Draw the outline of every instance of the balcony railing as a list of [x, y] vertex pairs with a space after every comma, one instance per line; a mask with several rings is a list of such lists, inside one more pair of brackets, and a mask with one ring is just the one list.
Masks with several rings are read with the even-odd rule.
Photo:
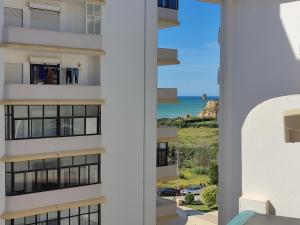
[[101, 105], [17, 105], [15, 106], [5, 106], [5, 139], [8, 140], [34, 139], [41, 138], [46, 138], [63, 137], [76, 136], [101, 135]]
[[97, 184], [101, 182], [100, 173], [101, 164], [100, 166], [101, 156], [99, 155], [83, 155], [70, 157], [52, 158], [47, 159], [13, 162], [7, 162], [5, 166], [6, 181], [6, 195], [11, 196], [55, 190], [88, 185]]
[[158, 7], [168, 8], [171, 9], [178, 10], [178, 0], [158, 0]]

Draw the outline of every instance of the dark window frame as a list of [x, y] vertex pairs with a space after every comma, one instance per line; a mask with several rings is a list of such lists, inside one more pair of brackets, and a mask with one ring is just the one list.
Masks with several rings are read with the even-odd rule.
[[177, 10], [179, 9], [179, 0], [158, 0], [158, 7], [167, 8]]
[[[159, 142], [161, 143], [157, 143], [157, 167], [159, 167], [168, 166], [169, 164], [168, 159], [169, 151], [169, 147], [168, 142]], [[166, 148], [160, 148], [160, 144], [162, 143], [166, 144]], [[162, 159], [161, 156], [164, 155], [165, 160]]]
[[[49, 159], [42, 159], [42, 168], [34, 169], [30, 168], [30, 164], [37, 160], [21, 161], [27, 163], [27, 169], [15, 171], [15, 162], [10, 162], [6, 163], [5, 170], [5, 177], [10, 177], [10, 191], [7, 184], [5, 188], [6, 192], [6, 196], [12, 196], [28, 194], [48, 191], [52, 190], [56, 190], [83, 186], [92, 185], [101, 183], [101, 154], [94, 154], [92, 155], [82, 155], [84, 158], [84, 163], [80, 164], [75, 164], [74, 159], [78, 156], [73, 156], [57, 158], [51, 158], [53, 159], [57, 159], [57, 167], [46, 167], [45, 161]], [[15, 179], [16, 175], [21, 175], [19, 174], [23, 174], [24, 180], [23, 184], [23, 189], [19, 191], [16, 191], [16, 186]], [[31, 191], [26, 190], [26, 184], [29, 183], [26, 176], [30, 173], [34, 173], [35, 180], [32, 184]], [[56, 171], [56, 186], [49, 186], [49, 171]], [[71, 169], [75, 169], [73, 168], [78, 169], [78, 173], [76, 178], [78, 183], [74, 185], [71, 182]], [[91, 182], [91, 169], [95, 166], [97, 166], [97, 179], [95, 182]], [[45, 172], [46, 176], [46, 183], [39, 183], [38, 178], [38, 173], [42, 173]], [[83, 167], [87, 168], [83, 171], [89, 175], [85, 178], [86, 182], [81, 184], [81, 179], [82, 177], [80, 168], [84, 168]], [[72, 157], [72, 164], [66, 166], [62, 164], [62, 159]], [[61, 171], [68, 170], [69, 172], [67, 177], [69, 181], [62, 180], [61, 175]], [[97, 156], [97, 162], [92, 162], [88, 163], [88, 156]], [[43, 187], [39, 189], [39, 185]]]
[[[63, 137], [78, 136], [82, 136], [101, 135], [101, 105], [71, 105], [72, 109], [72, 116], [60, 116], [60, 108], [64, 106], [71, 106], [69, 105], [50, 105], [56, 107], [56, 117], [45, 117], [45, 106], [49, 105], [36, 105], [42, 107], [42, 117], [30, 117], [30, 109], [29, 111], [31, 105], [17, 105], [19, 106], [23, 106], [27, 107], [27, 117], [15, 118], [14, 113], [15, 105], [9, 105], [11, 106], [5, 105], [5, 140], [20, 140], [29, 139], [50, 138]], [[16, 138], [15, 121], [27, 121], [27, 137]], [[52, 136], [45, 136], [44, 131], [44, 125], [45, 121], [50, 119], [56, 119], [56, 134]], [[30, 124], [35, 120], [42, 120], [42, 135], [38, 137], [32, 137], [32, 130]], [[97, 120], [97, 129], [96, 133], [90, 134], [87, 133], [86, 122], [88, 118], [93, 118]], [[84, 119], [83, 134], [74, 134], [74, 120], [79, 118]], [[68, 135], [62, 135], [61, 130], [62, 132], [61, 121], [63, 119], [68, 119], [71, 121], [70, 134]], [[85, 106], [85, 112], [84, 116], [74, 116], [74, 106]], [[93, 116], [87, 116], [87, 106], [97, 106], [97, 115]]]
[[[68, 219], [69, 225], [71, 225], [70, 221], [72, 217], [73, 218], [77, 217], [78, 219], [78, 224], [76, 225], [95, 225], [90, 223], [91, 215], [94, 214], [98, 214], [98, 220], [97, 225], [101, 225], [101, 204], [97, 204], [93, 205], [90, 205], [81, 207], [71, 208], [73, 209], [77, 209], [78, 214], [75, 214], [71, 215], [71, 209], [57, 211], [44, 213], [44, 214], [33, 215], [28, 217], [18, 218], [18, 220], [23, 220], [23, 223], [19, 225], [35, 225], [48, 224], [52, 224], [51, 222], [57, 222], [53, 224], [60, 225], [61, 224], [61, 220], [65, 220]], [[8, 219], [10, 220], [5, 220], [5, 224], [8, 225], [14, 225], [15, 223], [15, 219]], [[88, 223], [81, 223], [81, 217], [88, 215]], [[66, 211], [68, 210], [68, 216], [64, 216], [62, 215], [62, 211]], [[31, 222], [26, 222], [29, 217], [33, 218], [34, 216], [34, 222], [30, 221]], [[56, 218], [52, 218], [48, 215], [52, 214], [55, 214], [56, 212]], [[94, 211], [92, 211], [92, 206], [96, 206], [98, 208]], [[83, 211], [82, 208], [85, 208], [83, 207], [87, 207], [87, 212]], [[45, 219], [40, 219], [44, 217], [41, 216], [45, 216]]]

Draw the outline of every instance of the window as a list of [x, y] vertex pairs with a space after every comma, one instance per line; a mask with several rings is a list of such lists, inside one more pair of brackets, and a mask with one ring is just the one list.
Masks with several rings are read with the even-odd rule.
[[168, 165], [168, 143], [158, 143], [157, 146], [157, 167], [166, 166]]
[[[300, 115], [298, 114], [293, 115], [292, 113], [292, 115], [288, 115], [284, 117], [285, 136], [285, 142], [288, 143], [295, 143], [300, 142], [300, 122], [299, 124], [300, 119]], [[290, 113], [289, 111], [285, 113]]]
[[95, 4], [89, 4], [91, 3], [87, 4], [87, 34], [101, 34], [101, 5]]
[[4, 25], [6, 26], [23, 27], [23, 10], [21, 9], [12, 8], [8, 7], [5, 7], [4, 10]]
[[22, 84], [23, 82], [23, 64], [19, 63], [5, 63], [4, 65], [5, 73], [4, 71], [5, 77], [5, 84]]
[[83, 105], [79, 106], [75, 105], [59, 106], [5, 106], [5, 115], [6, 119], [5, 124], [5, 130], [6, 140], [30, 139], [39, 138], [61, 137], [72, 136], [97, 135], [101, 134], [101, 106], [95, 105]]
[[60, 83], [60, 65], [56, 65], [38, 64], [31, 64], [30, 67], [30, 83], [33, 84], [52, 84], [56, 85]]
[[60, 30], [60, 13], [56, 11], [45, 10], [41, 9], [31, 8], [30, 11], [30, 18], [31, 28], [58, 31]]
[[68, 209], [40, 214], [21, 218], [6, 220], [5, 223], [7, 225], [45, 225], [43, 224], [52, 225], [101, 225], [101, 205], [97, 204], [95, 205], [83, 206], [81, 207]]
[[88, 185], [100, 183], [101, 157], [98, 153], [93, 155], [88, 155], [67, 157], [38, 160], [15, 162], [9, 162], [5, 164], [5, 174], [6, 180], [5, 187], [7, 196], [11, 196], [53, 190], [78, 186]]
[[172, 9], [178, 10], [178, 0], [158, 0], [158, 6], [160, 7]]

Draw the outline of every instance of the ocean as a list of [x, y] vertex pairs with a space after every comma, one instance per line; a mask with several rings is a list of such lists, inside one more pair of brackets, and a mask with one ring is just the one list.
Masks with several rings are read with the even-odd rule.
[[[182, 97], [178, 97], [178, 102], [176, 103], [159, 103], [158, 106], [157, 114], [157, 118], [170, 118], [183, 117], [187, 115], [188, 114], [192, 116], [197, 116], [202, 110], [202, 101], [200, 96], [194, 97], [180, 96]], [[217, 100], [218, 98], [219, 97], [210, 96], [205, 103], [204, 106], [206, 105], [207, 101], [212, 100]]]

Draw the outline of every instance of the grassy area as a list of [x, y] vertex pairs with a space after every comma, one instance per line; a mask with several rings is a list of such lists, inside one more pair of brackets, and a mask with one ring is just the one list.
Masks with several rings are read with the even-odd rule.
[[210, 208], [205, 205], [201, 204], [194, 204], [190, 205], [183, 205], [186, 207], [196, 210], [204, 212], [210, 212], [218, 210], [218, 207], [217, 206]]
[[[184, 175], [185, 179], [179, 179], [179, 188], [182, 189], [183, 189], [189, 186], [194, 185], [206, 184], [209, 182], [209, 178], [208, 176], [198, 175], [193, 174], [192, 169], [186, 169], [188, 168], [184, 169], [183, 169], [181, 173]], [[164, 182], [157, 182], [157, 187], [160, 188], [169, 187], [173, 188], [177, 188], [177, 181], [175, 180], [170, 180], [172, 181]]]
[[[217, 145], [218, 141], [218, 128], [213, 128], [201, 127], [199, 128], [184, 128], [178, 129], [178, 143], [170, 143], [171, 147], [178, 144], [187, 147], [182, 151], [188, 151], [184, 154], [187, 160], [192, 155], [191, 151], [196, 148], [200, 145], [207, 145], [211, 146], [213, 145]], [[179, 186], [181, 189], [192, 185], [207, 184], [209, 181], [209, 177], [205, 175], [200, 175], [194, 174], [194, 170], [191, 168], [183, 168], [180, 172], [184, 177], [184, 179], [179, 179]], [[177, 180], [172, 180], [167, 182], [158, 182], [157, 185], [158, 188], [169, 187], [177, 188]], [[192, 159], [189, 160], [192, 161]]]
[[200, 144], [204, 142], [210, 145], [216, 144], [218, 141], [218, 128], [213, 128], [202, 127], [198, 128], [188, 128], [178, 129], [178, 137], [179, 141], [178, 141], [181, 145], [190, 146], [195, 146]]

